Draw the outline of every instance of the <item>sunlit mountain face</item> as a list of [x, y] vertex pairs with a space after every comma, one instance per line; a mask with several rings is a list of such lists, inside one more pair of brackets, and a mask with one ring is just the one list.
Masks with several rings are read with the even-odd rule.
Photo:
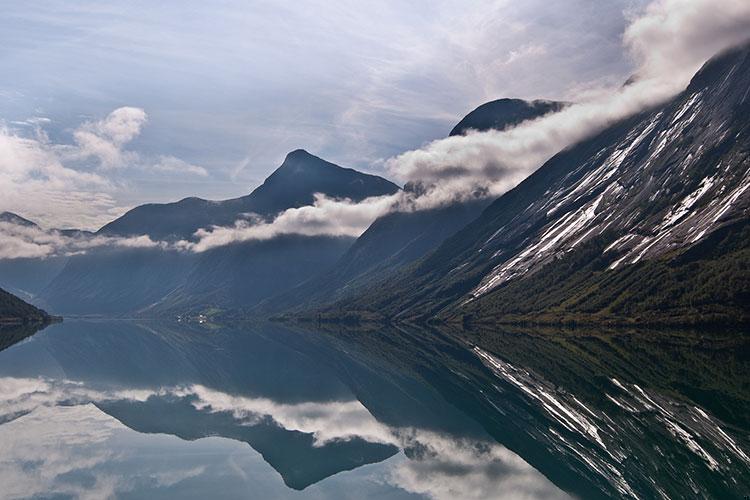
[[[418, 329], [382, 330], [370, 332], [305, 330], [268, 325], [208, 329], [177, 324], [70, 321], [47, 329], [0, 352], [0, 436], [6, 445], [0, 455], [10, 497], [27, 494], [76, 496], [87, 490], [120, 496], [202, 496], [220, 484], [219, 498], [249, 495], [251, 486], [277, 497], [347, 496], [349, 487], [361, 494], [388, 497], [462, 498], [683, 497], [691, 492], [723, 499], [750, 482], [747, 449], [750, 433], [744, 420], [750, 398], [741, 380], [747, 376], [746, 341], [720, 333], [710, 339], [688, 332], [647, 332], [650, 342], [634, 342], [633, 334], [578, 333], [544, 330], [497, 331], [485, 346], [453, 340], [452, 333]], [[645, 357], [649, 370], [638, 369]]]

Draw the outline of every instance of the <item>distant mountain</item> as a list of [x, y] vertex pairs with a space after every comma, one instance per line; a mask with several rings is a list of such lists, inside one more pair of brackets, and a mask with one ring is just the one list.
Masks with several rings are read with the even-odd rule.
[[[94, 314], [117, 315], [141, 312], [152, 315], [190, 314], [207, 310], [222, 310], [252, 306], [260, 300], [299, 284], [332, 265], [353, 242], [353, 238], [284, 236], [269, 241], [236, 243], [197, 254], [157, 249], [103, 249], [72, 257], [63, 270], [41, 294], [41, 298], [55, 310], [72, 314]], [[197, 229], [214, 225], [231, 225], [250, 211], [268, 220], [283, 210], [313, 203], [315, 193], [358, 201], [368, 197], [392, 194], [399, 190], [398, 186], [382, 178], [332, 164], [301, 150], [290, 152], [282, 165], [247, 197], [217, 202], [190, 198], [174, 204], [140, 206], [101, 229], [97, 234], [126, 236], [147, 234], [155, 239], [189, 239]]]
[[376, 289], [338, 304], [336, 310], [357, 310], [394, 319], [441, 317], [445, 320], [471, 322], [528, 321], [593, 321], [674, 323], [750, 321], [747, 305], [750, 298], [750, 232], [748, 228], [750, 197], [750, 44], [712, 58], [693, 79], [686, 90], [667, 104], [624, 121], [575, 146], [562, 151], [514, 189], [499, 198], [474, 221], [405, 273]]
[[[390, 213], [376, 220], [329, 271], [313, 278], [286, 292], [268, 299], [259, 309], [263, 314], [309, 310], [344, 299], [382, 282], [387, 281], [405, 267], [436, 248], [446, 239], [475, 219], [492, 200], [488, 199], [480, 199], [424, 211]], [[501, 130], [526, 120], [535, 118], [562, 108], [565, 104], [551, 101], [526, 101], [518, 99], [499, 99], [482, 105], [464, 117], [452, 131], [451, 135], [465, 132], [469, 129], [484, 131], [492, 129]]]
[[234, 199], [219, 201], [211, 201], [193, 197], [175, 203], [142, 205], [131, 210], [119, 218], [101, 228], [97, 234], [128, 236], [145, 234], [156, 240], [183, 239], [189, 238], [197, 229], [210, 227], [211, 225], [224, 226], [232, 225], [242, 214], [253, 213], [266, 217], [272, 216], [285, 209], [313, 204], [315, 192], [358, 201], [368, 197], [395, 193], [399, 188], [394, 184], [380, 177], [366, 174], [328, 162], [303, 150], [299, 149], [289, 153], [280, 167], [249, 195]]
[[463, 118], [450, 132], [449, 136], [463, 135], [471, 130], [484, 131], [492, 129], [503, 130], [527, 120], [534, 119], [549, 113], [561, 110], [566, 104], [561, 102], [542, 100], [527, 101], [519, 99], [504, 98], [485, 103], [478, 107]]

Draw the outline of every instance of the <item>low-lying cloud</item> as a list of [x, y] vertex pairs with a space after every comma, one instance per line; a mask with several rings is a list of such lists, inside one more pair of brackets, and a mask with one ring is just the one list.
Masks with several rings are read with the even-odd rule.
[[36, 226], [27, 226], [4, 222], [0, 222], [0, 259], [37, 258], [44, 258], [75, 255], [84, 253], [97, 248], [154, 248], [167, 249], [168, 245], [163, 242], [157, 242], [145, 235], [129, 237], [116, 237], [92, 235], [85, 233], [79, 233], [72, 236], [67, 235], [57, 230], [44, 230]]
[[556, 153], [595, 134], [610, 125], [663, 102], [682, 91], [703, 63], [714, 54], [744, 41], [750, 36], [750, 3], [740, 0], [727, 0], [718, 5], [712, 0], [655, 0], [644, 10], [635, 14], [623, 37], [624, 47], [633, 60], [636, 69], [630, 83], [614, 88], [587, 89], [585, 100], [566, 107], [562, 110], [502, 131], [471, 132], [464, 136], [454, 136], [434, 141], [419, 149], [406, 152], [387, 161], [386, 168], [394, 178], [419, 188], [392, 196], [366, 200], [359, 204], [319, 196], [313, 206], [287, 210], [271, 222], [240, 220], [232, 227], [214, 227], [198, 231], [195, 235], [197, 242], [186, 243], [184, 247], [197, 252], [239, 241], [268, 239], [281, 234], [321, 234], [358, 236], [378, 217], [390, 211], [424, 210], [473, 199], [499, 196], [516, 186]]
[[665, 101], [685, 88], [691, 78], [708, 58], [729, 47], [741, 43], [750, 37], [750, 3], [743, 0], [728, 0], [718, 3], [712, 0], [655, 0], [642, 12], [634, 16], [623, 37], [624, 46], [637, 67], [631, 84], [614, 89], [601, 89], [593, 99], [571, 105], [557, 112], [504, 131], [476, 132], [434, 141], [420, 149], [404, 153], [386, 162], [389, 172], [400, 181], [420, 183], [427, 192], [417, 200], [417, 207], [426, 208], [479, 196], [497, 196], [511, 189], [555, 154], [568, 146], [585, 139], [620, 120]]
[[283, 235], [294, 234], [308, 236], [343, 236], [358, 237], [377, 218], [393, 209], [399, 199], [399, 194], [366, 198], [359, 203], [346, 199], [333, 199], [317, 193], [313, 205], [287, 209], [270, 221], [265, 221], [254, 216], [236, 221], [234, 226], [226, 227], [215, 226], [207, 229], [200, 229], [195, 234], [196, 242], [182, 241], [178, 243], [178, 247], [195, 252], [203, 252], [216, 247], [253, 240], [267, 240]]

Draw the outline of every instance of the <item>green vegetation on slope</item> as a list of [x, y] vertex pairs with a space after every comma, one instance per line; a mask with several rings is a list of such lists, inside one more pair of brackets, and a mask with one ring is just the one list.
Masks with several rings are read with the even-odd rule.
[[665, 258], [645, 261], [613, 270], [606, 269], [611, 262], [601, 253], [608, 239], [594, 241], [526, 277], [514, 281], [444, 316], [450, 322], [459, 320], [465, 323], [512, 322], [562, 323], [571, 322], [595, 322], [653, 324], [750, 324], [750, 222], [743, 221], [719, 230], [695, 246]]

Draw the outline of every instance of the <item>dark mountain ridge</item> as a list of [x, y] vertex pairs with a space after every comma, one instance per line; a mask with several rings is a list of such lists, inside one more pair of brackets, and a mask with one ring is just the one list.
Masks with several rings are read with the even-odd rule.
[[52, 318], [46, 312], [32, 305], [27, 303], [14, 295], [0, 288], [0, 325], [5, 324], [43, 323], [48, 321]]
[[[355, 295], [388, 280], [407, 266], [439, 246], [444, 241], [472, 221], [491, 203], [492, 199], [477, 199], [469, 201], [417, 212], [392, 212], [377, 219], [356, 241], [341, 259], [327, 271], [279, 295], [271, 297], [255, 310], [256, 314], [269, 314], [308, 311]], [[551, 101], [525, 101], [518, 99], [499, 99], [485, 104], [466, 115], [452, 131], [451, 136], [471, 130], [483, 131], [494, 129], [501, 130], [527, 120], [561, 109], [565, 104]]]
[[101, 228], [97, 234], [128, 236], [145, 234], [156, 240], [189, 239], [198, 228], [232, 225], [242, 214], [253, 213], [265, 217], [270, 217], [286, 209], [313, 204], [315, 192], [358, 201], [368, 197], [395, 193], [399, 188], [394, 184], [380, 177], [363, 173], [328, 162], [299, 148], [289, 153], [282, 164], [258, 187], [248, 195], [238, 198], [220, 201], [213, 201], [192, 197], [174, 203], [141, 205]]
[[[251, 241], [218, 247], [198, 254], [158, 248], [103, 248], [70, 258], [63, 270], [41, 293], [41, 299], [53, 310], [68, 314], [123, 315], [170, 315], [195, 314], [209, 310], [225, 310], [251, 306], [272, 294], [279, 293], [330, 267], [353, 242], [353, 238], [331, 237], [282, 236], [268, 241]], [[399, 190], [398, 186], [382, 178], [331, 164], [300, 149], [288, 154], [282, 165], [248, 196], [218, 203], [190, 197], [178, 203], [161, 205], [155, 204], [138, 207], [101, 229], [97, 234], [129, 236], [147, 234], [155, 240], [189, 239], [197, 229], [214, 225], [230, 225], [250, 212], [269, 219], [285, 209], [312, 204], [316, 193], [359, 201], [369, 197], [393, 194]]]

